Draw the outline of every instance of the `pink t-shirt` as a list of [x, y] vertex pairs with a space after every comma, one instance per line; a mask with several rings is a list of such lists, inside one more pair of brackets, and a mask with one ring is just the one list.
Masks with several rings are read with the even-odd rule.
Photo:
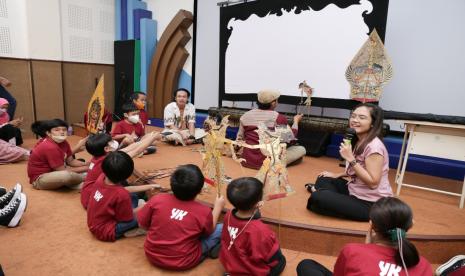
[[394, 196], [389, 182], [388, 176], [389, 168], [389, 156], [386, 148], [382, 141], [377, 137], [367, 144], [362, 154], [355, 156], [356, 160], [362, 167], [366, 169], [365, 159], [369, 156], [373, 154], [379, 154], [383, 156], [383, 160], [382, 175], [379, 183], [377, 189], [370, 189], [361, 179], [357, 177], [353, 168], [348, 166], [346, 169], [346, 174], [351, 178], [347, 184], [350, 195], [352, 195], [360, 199], [373, 202], [377, 201], [380, 198]]

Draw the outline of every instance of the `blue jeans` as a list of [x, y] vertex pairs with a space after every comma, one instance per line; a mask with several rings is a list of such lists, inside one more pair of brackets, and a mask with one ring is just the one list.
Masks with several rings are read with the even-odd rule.
[[[128, 222], [118, 222], [116, 225], [115, 229], [116, 239], [117, 239], [121, 238], [124, 234], [126, 232], [133, 229], [138, 227], [138, 223], [136, 219], [134, 219]], [[136, 194], [134, 193], [130, 193], [131, 199], [131, 201], [133, 209], [137, 207], [138, 203], [138, 198]]]
[[213, 233], [207, 237], [205, 237], [201, 238], [202, 250], [202, 254], [203, 256], [207, 256], [209, 251], [213, 248], [220, 243], [221, 235], [223, 226], [222, 222], [221, 224], [217, 224], [215, 229]]

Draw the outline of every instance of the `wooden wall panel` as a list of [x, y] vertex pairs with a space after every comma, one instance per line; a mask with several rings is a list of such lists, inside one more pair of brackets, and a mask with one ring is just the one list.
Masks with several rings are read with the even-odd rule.
[[65, 117], [68, 123], [72, 123], [83, 122], [83, 116], [87, 108], [87, 105], [95, 89], [98, 80], [103, 73], [105, 77], [104, 90], [105, 88], [105, 104], [107, 109], [113, 111], [114, 105], [114, 65], [109, 65], [89, 64], [71, 63], [63, 62], [63, 84], [65, 108]]
[[25, 121], [21, 127], [24, 131], [24, 137], [32, 137], [32, 134], [30, 130], [30, 126], [35, 119], [32, 88], [30, 69], [30, 60], [10, 59], [4, 59], [0, 58], [0, 75], [8, 79], [12, 82], [11, 86], [6, 89], [16, 98], [17, 102], [16, 117], [23, 116]]
[[32, 60], [32, 78], [34, 90], [34, 96], [36, 116], [37, 120], [51, 119], [56, 118], [64, 118], [63, 93], [62, 81], [61, 62], [57, 61], [38, 61]]

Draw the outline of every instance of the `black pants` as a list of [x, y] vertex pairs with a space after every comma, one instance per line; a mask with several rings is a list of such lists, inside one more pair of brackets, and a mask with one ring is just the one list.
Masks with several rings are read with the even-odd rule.
[[280, 275], [283, 271], [286, 265], [286, 260], [280, 249], [278, 249], [278, 251], [271, 257], [270, 262], [273, 262], [274, 260], [278, 260], [278, 262], [275, 266], [271, 268], [269, 275], [271, 276], [275, 276]]
[[15, 138], [16, 138], [16, 145], [19, 146], [23, 144], [22, 136], [21, 133], [20, 129], [13, 126], [9, 124], [7, 124], [0, 128], [0, 139], [6, 141], [7, 143], [10, 139]]
[[298, 265], [296, 271], [297, 269], [297, 275], [300, 276], [332, 276], [333, 274], [332, 272], [319, 263], [313, 260], [307, 259], [303, 259]]
[[307, 204], [307, 209], [319, 214], [329, 216], [337, 217], [359, 221], [369, 221], [369, 212], [373, 202], [362, 200], [350, 195], [348, 190], [347, 181], [341, 178], [318, 177], [315, 185], [316, 191], [311, 194]]

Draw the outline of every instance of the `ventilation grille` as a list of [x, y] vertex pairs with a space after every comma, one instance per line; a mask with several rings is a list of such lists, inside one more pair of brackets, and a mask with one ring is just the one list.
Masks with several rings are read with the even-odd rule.
[[8, 18], [8, 11], [6, 3], [6, 0], [0, 0], [0, 17], [4, 18]]
[[73, 57], [71, 58], [90, 60], [93, 58], [93, 39], [91, 38], [75, 36], [69, 36], [70, 57]]
[[11, 46], [10, 31], [8, 27], [3, 27], [2, 25], [0, 28], [0, 53], [5, 54], [11, 54], [12, 52]]
[[68, 26], [71, 28], [83, 30], [92, 31], [92, 10], [91, 8], [73, 5], [70, 4], [68, 7]]
[[99, 30], [100, 32], [109, 33], [113, 33], [113, 27], [114, 21], [113, 23], [113, 18], [112, 14], [104, 11], [100, 11], [99, 15], [99, 19], [100, 23], [99, 26]]

